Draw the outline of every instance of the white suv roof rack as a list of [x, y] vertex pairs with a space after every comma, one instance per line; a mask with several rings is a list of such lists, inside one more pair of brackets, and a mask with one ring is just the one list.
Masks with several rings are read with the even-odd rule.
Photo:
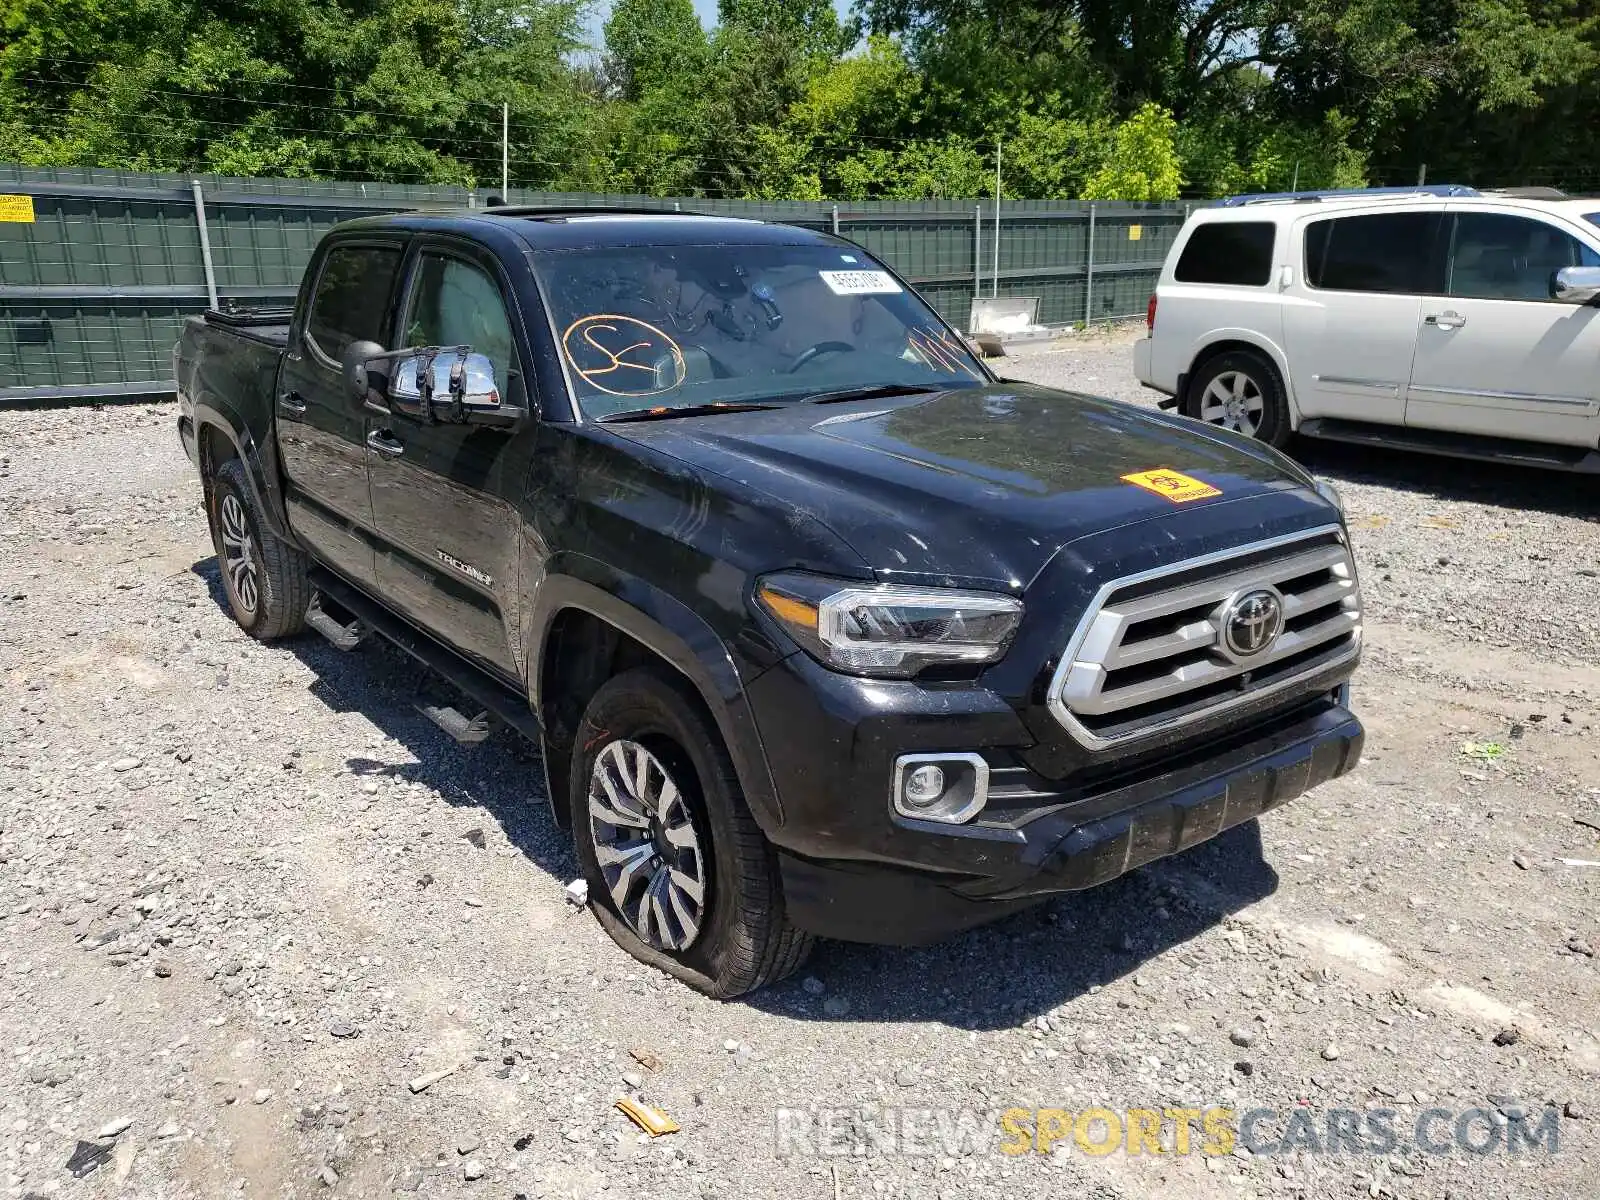
[[1480, 196], [1480, 192], [1464, 185], [1441, 184], [1410, 187], [1390, 187], [1359, 189], [1338, 189], [1275, 193], [1244, 194], [1227, 197], [1215, 202], [1217, 207], [1239, 207], [1272, 203], [1313, 203], [1329, 200], [1354, 200], [1417, 197], [1425, 196], [1438, 198]]

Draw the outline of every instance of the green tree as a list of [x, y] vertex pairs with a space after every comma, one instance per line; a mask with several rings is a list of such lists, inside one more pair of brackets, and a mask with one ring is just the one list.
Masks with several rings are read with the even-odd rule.
[[1089, 199], [1136, 201], [1159, 201], [1176, 199], [1184, 182], [1176, 145], [1177, 124], [1171, 113], [1152, 102], [1145, 105], [1112, 131], [1109, 150], [1101, 166], [1091, 174], [1084, 186], [1083, 197]]
[[1270, 42], [1293, 9], [1288, 0], [860, 0], [869, 25], [875, 31], [905, 33], [920, 46], [919, 61], [924, 61], [948, 31], [966, 31], [959, 35], [968, 40], [979, 29], [995, 52], [1015, 59], [1024, 73], [1031, 62], [1072, 48], [1101, 76], [1119, 113], [1126, 116], [1151, 99], [1182, 112], [1213, 85], [1264, 60], [1260, 42]]
[[1328, 112], [1320, 126], [1310, 128], [1286, 126], [1277, 127], [1258, 143], [1248, 166], [1246, 191], [1282, 191], [1291, 189], [1358, 188], [1366, 185], [1366, 154], [1348, 143], [1354, 124], [1335, 109]]
[[[1072, 80], [1072, 108], [1058, 116], [1086, 120], [1111, 112], [1125, 118], [1154, 101], [1177, 115], [1184, 154], [1202, 188], [1261, 174], [1250, 165], [1281, 126], [1319, 137], [1329, 111], [1350, 123], [1344, 145], [1367, 158], [1367, 174], [1392, 181], [1415, 177], [1417, 162], [1428, 160], [1431, 172], [1491, 182], [1589, 182], [1600, 140], [1593, 102], [1600, 97], [1600, 17], [1589, 0], [1151, 0], [860, 0], [871, 28], [905, 37], [934, 97], [948, 80], [965, 79], [951, 94], [996, 126], [995, 103], [1006, 96], [1033, 113], [1041, 91], [1019, 82], [1034, 77], [1034, 64], [1062, 60], [1063, 48], [1077, 48], [1082, 61], [1061, 77]], [[1014, 63], [995, 92], [972, 84], [969, 62], [983, 61], [975, 46]], [[1084, 66], [1105, 90], [1105, 106], [1081, 98]], [[1281, 147], [1266, 146], [1260, 169], [1269, 170]], [[1340, 171], [1353, 177], [1353, 158]]]
[[839, 21], [831, 0], [720, 0], [721, 25], [708, 37], [688, 0], [615, 0], [598, 57], [581, 44], [583, 0], [0, 0], [0, 158], [28, 163], [492, 185], [500, 178], [500, 106], [509, 105], [511, 181], [524, 186], [765, 197], [973, 197], [990, 193], [995, 142], [1005, 145], [1007, 194], [1028, 197], [1205, 195], [1256, 188], [1410, 181], [1425, 160], [1432, 178], [1484, 184], [1541, 183], [1593, 188], [1600, 152], [1600, 12], [1590, 0], [856, 0], [858, 17]]
[[786, 123], [818, 146], [834, 151], [852, 148], [865, 140], [890, 140], [913, 133], [921, 101], [922, 77], [906, 58], [899, 44], [889, 38], [872, 37], [863, 52], [838, 59], [810, 75], [803, 95], [792, 105]]
[[697, 85], [706, 66], [709, 45], [691, 0], [616, 0], [604, 28], [607, 71], [622, 100], [637, 101], [647, 93], [666, 90], [682, 97]]
[[869, 148], [841, 162], [832, 170], [840, 198], [856, 200], [919, 200], [966, 198], [981, 195], [987, 185], [992, 187], [992, 160], [985, 157], [976, 146], [954, 135], [945, 139], [917, 141], [895, 149]]
[[840, 22], [831, 0], [718, 0], [719, 28], [736, 29], [763, 37], [785, 40], [805, 58], [828, 60], [843, 54], [857, 39], [858, 32], [854, 22]]
[[1010, 195], [1025, 198], [1076, 198], [1083, 195], [1090, 178], [1102, 165], [1110, 148], [1113, 135], [1111, 124], [1103, 119], [1069, 119], [1022, 112], [1004, 144], [1004, 189]]
[[[915, 139], [921, 104], [921, 77], [906, 59], [899, 45], [888, 38], [873, 38], [863, 52], [841, 58], [811, 73], [802, 96], [790, 107], [783, 126], [789, 138], [805, 146], [811, 167], [823, 194], [859, 199], [888, 186], [887, 178], [868, 181], [862, 173], [867, 163], [880, 161], [881, 156], [862, 156], [863, 149], [899, 144]], [[844, 169], [851, 181], [847, 186], [840, 171]]]
[[73, 163], [153, 170], [194, 170], [471, 183], [499, 178], [499, 103], [508, 102], [519, 115], [511, 152], [519, 182], [548, 185], [583, 144], [592, 113], [566, 60], [578, 46], [578, 4], [570, 0], [356, 0], [347, 8], [321, 0], [0, 0], [0, 152], [33, 164]]

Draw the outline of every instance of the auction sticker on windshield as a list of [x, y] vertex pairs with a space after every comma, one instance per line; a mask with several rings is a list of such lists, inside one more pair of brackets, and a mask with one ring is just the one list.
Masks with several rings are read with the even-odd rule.
[[835, 270], [818, 272], [824, 282], [836, 295], [899, 294], [903, 289], [887, 272], [871, 270]]
[[1121, 476], [1122, 480], [1160, 496], [1174, 503], [1182, 503], [1222, 495], [1221, 490], [1208, 483], [1170, 469], [1157, 469]]

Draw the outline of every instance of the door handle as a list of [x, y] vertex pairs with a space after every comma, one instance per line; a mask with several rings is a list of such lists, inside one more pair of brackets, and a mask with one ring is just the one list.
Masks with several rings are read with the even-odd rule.
[[396, 458], [404, 454], [404, 445], [390, 433], [386, 430], [375, 430], [367, 435], [366, 444], [368, 448], [387, 458]]
[[299, 417], [307, 412], [307, 406], [297, 391], [291, 391], [282, 392], [278, 398], [280, 409], [287, 415]]
[[1424, 319], [1425, 324], [1446, 330], [1452, 330], [1464, 326], [1466, 322], [1466, 318], [1452, 311], [1448, 311], [1437, 314], [1428, 314]]

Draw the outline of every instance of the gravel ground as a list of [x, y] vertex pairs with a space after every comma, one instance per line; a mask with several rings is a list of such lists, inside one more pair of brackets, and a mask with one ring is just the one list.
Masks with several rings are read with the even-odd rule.
[[[8, 1196], [493, 1196], [693, 1198], [1148, 1197], [1590, 1197], [1600, 1176], [1600, 866], [1600, 713], [1597, 504], [1581, 480], [1363, 452], [1305, 452], [1346, 495], [1367, 589], [1369, 651], [1355, 691], [1370, 737], [1361, 770], [1212, 845], [935, 947], [911, 952], [825, 943], [798, 977], [737, 1003], [716, 1004], [632, 963], [561, 893], [574, 861], [542, 802], [536, 758], [507, 734], [463, 752], [413, 711], [415, 671], [379, 646], [345, 656], [313, 637], [267, 648], [241, 635], [223, 610], [197, 486], [162, 406], [0, 413], [0, 1185]], [[1254, 1129], [1260, 1145], [1300, 1128], [1283, 1153], [1092, 1155], [1067, 1136], [1047, 1155], [955, 1143], [959, 1109], [997, 1135], [994, 1109], [1275, 1109]], [[1009, 360], [1006, 373], [1148, 403], [1128, 374], [1128, 331], [1117, 329]], [[1334, 1110], [1394, 1111], [1394, 1152], [1312, 1153]], [[682, 1131], [648, 1142], [611, 1105], [628, 1091], [663, 1109]], [[1560, 1150], [1506, 1151], [1517, 1125], [1556, 1130]], [[858, 1126], [900, 1129], [857, 1148], [838, 1107], [862, 1106]], [[1480, 1107], [1470, 1130], [1482, 1156], [1449, 1145], [1454, 1114]], [[1410, 1145], [1419, 1112], [1449, 1109], [1430, 1134], [1444, 1154]]]

